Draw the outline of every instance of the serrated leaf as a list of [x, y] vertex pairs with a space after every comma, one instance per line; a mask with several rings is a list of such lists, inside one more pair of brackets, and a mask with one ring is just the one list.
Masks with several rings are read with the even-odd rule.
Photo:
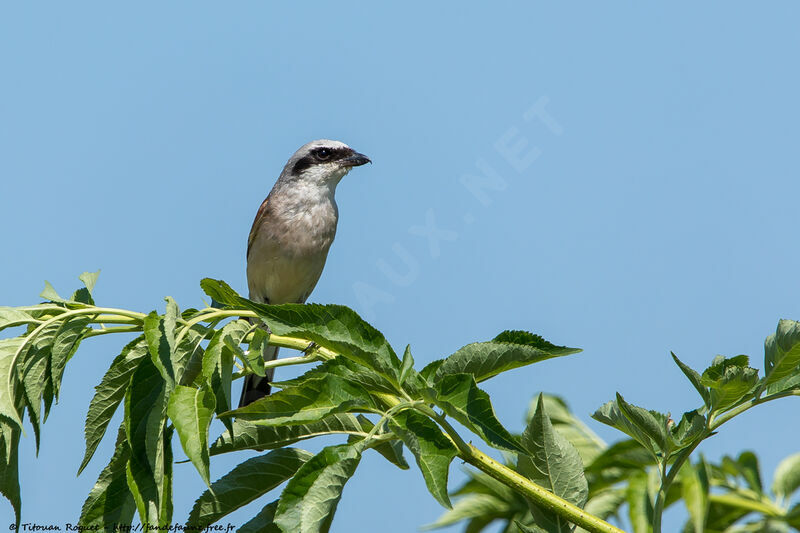
[[102, 379], [100, 384], [95, 387], [95, 393], [92, 399], [86, 416], [85, 429], [85, 435], [86, 447], [84, 457], [78, 470], [78, 475], [82, 472], [93, 456], [106, 431], [107, 427], [124, 396], [132, 376], [139, 364], [149, 353], [143, 334], [126, 345], [114, 360]]
[[305, 533], [328, 532], [345, 484], [354, 473], [361, 459], [361, 455], [356, 446], [340, 445], [326, 447], [301, 467], [287, 485], [281, 495], [274, 517], [274, 522], [281, 530], [296, 533]]
[[[233, 408], [231, 390], [232, 384], [233, 354], [228, 346], [230, 344], [239, 345], [252, 326], [247, 320], [235, 320], [227, 324], [213, 335], [205, 351], [202, 362], [202, 373], [206, 381], [210, 384], [216, 398], [215, 413], [219, 416]], [[230, 431], [230, 418], [220, 418]]]
[[434, 373], [430, 381], [434, 383], [446, 375], [464, 373], [473, 374], [477, 383], [483, 381], [505, 371], [553, 358], [576, 353], [582, 350], [554, 345], [545, 340], [540, 336], [521, 331], [505, 331], [491, 341], [468, 344], [443, 360]]
[[253, 336], [246, 353], [244, 353], [244, 359], [248, 366], [253, 370], [255, 374], [262, 377], [266, 377], [265, 360], [265, 352], [268, 348], [269, 333], [265, 330], [261, 328], [256, 328], [253, 332]]
[[334, 375], [352, 383], [359, 384], [367, 390], [374, 392], [396, 393], [395, 387], [386, 379], [371, 369], [346, 358], [337, 357], [316, 366], [297, 378], [273, 383], [275, 386], [285, 389], [289, 387], [298, 386], [307, 381], [317, 379], [322, 379], [329, 375]]
[[684, 363], [672, 352], [670, 352], [673, 359], [680, 369], [689, 380], [700, 395], [703, 400], [706, 407], [710, 407], [710, 393], [707, 387], [702, 384], [702, 379], [699, 373]]
[[668, 453], [670, 449], [667, 430], [668, 420], [668, 416], [659, 412], [642, 408], [626, 402], [621, 395], [617, 392], [617, 405], [621, 412], [628, 420], [653, 441], [661, 452]]
[[717, 357], [709, 368], [705, 370], [701, 377], [701, 384], [710, 388], [711, 403], [713, 411], [722, 411], [737, 404], [744, 399], [747, 398], [758, 382], [758, 370], [749, 367], [749, 359], [745, 354], [730, 358]]
[[425, 481], [429, 491], [440, 504], [447, 508], [452, 506], [448, 495], [447, 484], [450, 463], [459, 452], [431, 419], [415, 411], [407, 410], [396, 414], [389, 420], [389, 426], [393, 432], [399, 436], [414, 456]]
[[0, 417], [0, 492], [10, 503], [14, 510], [15, 524], [19, 526], [21, 515], [21, 503], [19, 479], [19, 469], [18, 462], [19, 458], [18, 449], [21, 432], [20, 427], [7, 418]]
[[701, 456], [697, 464], [692, 464], [687, 462], [679, 472], [681, 495], [690, 517], [690, 523], [695, 533], [704, 533], [706, 530], [706, 522], [709, 506], [709, 482], [706, 463]]
[[[545, 410], [554, 428], [576, 448], [580, 455], [584, 465], [588, 465], [609, 446], [585, 424], [572, 413], [563, 398], [554, 395], [543, 393], [542, 398]], [[538, 396], [531, 401], [526, 418], [526, 424], [529, 423], [535, 412], [538, 404]]]
[[130, 459], [128, 465], [129, 486], [133, 492], [142, 521], [159, 523], [163, 502], [161, 501], [164, 485], [164, 437], [166, 414], [167, 386], [162, 375], [151, 358], [144, 358], [135, 371], [125, 397], [125, 428], [130, 450]]
[[57, 291], [54, 288], [49, 282], [45, 280], [45, 287], [42, 291], [39, 296], [44, 299], [52, 302], [61, 303], [68, 303], [68, 301], [58, 295]]
[[247, 449], [272, 449], [290, 445], [302, 440], [324, 435], [339, 434], [352, 434], [366, 436], [361, 425], [353, 414], [345, 413], [340, 413], [331, 415], [319, 421], [306, 424], [271, 426], [266, 426], [238, 419], [234, 420], [232, 427], [233, 431], [227, 431], [212, 444], [209, 455], [214, 455]]
[[318, 421], [331, 414], [352, 411], [373, 411], [377, 409], [368, 391], [359, 385], [345, 380], [334, 375], [329, 374], [318, 379], [308, 380], [296, 386], [288, 388], [254, 402], [242, 408], [224, 413], [224, 417], [233, 417], [259, 424], [268, 425], [301, 424]]
[[215, 398], [212, 392], [203, 388], [199, 389], [179, 385], [171, 393], [167, 409], [167, 413], [178, 433], [183, 450], [195, 466], [206, 484], [210, 486], [208, 436], [208, 432], [215, 406]]
[[108, 465], [103, 469], [83, 505], [79, 522], [83, 526], [89, 528], [96, 526], [98, 530], [111, 529], [118, 526], [130, 525], [136, 510], [135, 502], [127, 484], [126, 473], [126, 466], [129, 456], [129, 450], [126, 440], [124, 428], [120, 426], [114, 453]]
[[30, 314], [16, 309], [12, 307], [0, 306], [0, 331], [7, 328], [14, 327], [31, 323], [34, 323], [36, 319], [33, 318]]
[[[545, 411], [543, 399], [540, 394], [537, 408], [522, 437], [522, 443], [528, 453], [519, 455], [517, 466], [518, 471], [539, 485], [579, 507], [584, 505], [588, 496], [588, 487], [581, 458], [577, 451], [563, 436], [556, 432]], [[559, 515], [546, 510], [531, 502], [531, 511], [537, 524], [548, 531], [572, 531], [572, 525]]]
[[201, 281], [201, 286], [208, 295], [225, 305], [240, 306], [254, 311], [269, 325], [272, 332], [278, 335], [300, 336], [316, 342], [320, 346], [331, 350], [371, 368], [388, 379], [394, 384], [399, 384], [400, 360], [381, 333], [362, 319], [352, 310], [347, 307], [336, 305], [301, 304], [268, 305], [255, 303], [240, 296], [222, 281], [207, 278]]
[[454, 418], [480, 436], [489, 444], [494, 447], [515, 452], [525, 452], [524, 448], [516, 440], [502, 425], [497, 418], [488, 395], [478, 387], [473, 376], [469, 374], [450, 374], [442, 377], [435, 385], [436, 398], [432, 400], [448, 415]]
[[165, 315], [158, 315], [154, 310], [145, 318], [143, 324], [143, 329], [148, 345], [151, 358], [167, 384], [168, 390], [172, 390], [180, 376], [175, 367], [174, 360], [176, 356], [176, 327], [179, 310], [177, 305], [173, 299], [168, 296]]
[[14, 364], [15, 356], [25, 339], [22, 337], [16, 337], [7, 339], [0, 339], [0, 415], [7, 417], [12, 421], [21, 429], [22, 423], [15, 404], [14, 399], [17, 393], [17, 387], [22, 385], [18, 382], [17, 369]]
[[776, 497], [788, 499], [800, 486], [800, 453], [797, 453], [783, 459], [778, 465], [775, 471], [773, 478], [772, 490]]
[[173, 484], [173, 467], [174, 461], [171, 444], [174, 431], [174, 427], [169, 426], [165, 428], [162, 441], [163, 445], [163, 456], [162, 481], [160, 493], [159, 524], [172, 524], [173, 508], [172, 486]]
[[278, 503], [277, 499], [266, 506], [254, 517], [238, 529], [236, 533], [282, 533], [276, 524], [274, 524], [274, 516]]
[[[367, 448], [371, 448], [380, 454], [390, 462], [399, 468], [405, 470], [410, 468], [403, 455], [403, 447], [402, 442], [396, 439], [385, 441], [371, 441], [367, 443]], [[368, 434], [373, 429], [374, 425], [368, 418], [360, 414], [356, 416], [358, 422], [361, 426], [361, 429], [364, 434]], [[361, 435], [350, 434], [346, 443], [351, 444], [362, 441], [365, 437]], [[379, 437], [382, 433], [377, 434]]]
[[61, 324], [52, 343], [50, 371], [54, 392], [55, 398], [59, 399], [60, 386], [66, 364], [76, 352], [78, 347], [84, 336], [88, 331], [87, 326], [91, 323], [91, 319], [87, 317], [78, 317]]
[[489, 494], [471, 494], [458, 500], [451, 508], [446, 511], [433, 523], [423, 526], [421, 530], [429, 530], [447, 527], [462, 521], [480, 517], [495, 519], [505, 517], [511, 509], [509, 503]]
[[83, 272], [79, 277], [80, 281], [82, 281], [90, 294], [92, 294], [98, 278], [100, 273], [100, 269], [95, 272]]
[[[595, 420], [615, 428], [627, 434], [656, 456], [662, 453], [661, 447], [645, 432], [622, 413], [617, 400], [606, 403], [597, 410], [592, 416]], [[657, 421], [662, 420], [666, 431], [667, 416], [660, 413], [647, 411]]]
[[696, 410], [683, 413], [681, 420], [671, 429], [670, 434], [672, 443], [671, 447], [673, 451], [677, 451], [694, 443], [696, 439], [703, 437], [706, 426], [706, 418]]
[[[768, 337], [765, 341], [765, 385], [771, 385], [793, 376], [792, 386], [796, 386], [800, 381], [800, 333], [800, 322], [782, 319], [777, 326], [776, 333]], [[780, 392], [774, 387], [770, 387], [770, 392]]]
[[312, 454], [303, 450], [294, 448], [282, 448], [244, 461], [211, 485], [196, 501], [190, 513], [187, 524], [193, 526], [213, 524], [221, 518], [242, 507], [265, 494], [296, 474], [303, 464], [311, 458]]

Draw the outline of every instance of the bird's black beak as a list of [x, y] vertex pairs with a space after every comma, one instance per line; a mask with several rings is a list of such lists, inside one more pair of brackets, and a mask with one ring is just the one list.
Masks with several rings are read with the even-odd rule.
[[357, 152], [353, 152], [351, 155], [340, 160], [342, 165], [349, 167], [359, 166], [363, 165], [367, 163], [371, 163], [371, 160], [366, 156]]

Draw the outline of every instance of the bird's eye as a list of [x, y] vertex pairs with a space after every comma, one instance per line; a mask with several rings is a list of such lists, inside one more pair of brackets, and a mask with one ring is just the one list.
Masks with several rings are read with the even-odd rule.
[[329, 159], [332, 155], [332, 151], [328, 149], [324, 148], [321, 148], [316, 151], [316, 155], [318, 159], [324, 161]]

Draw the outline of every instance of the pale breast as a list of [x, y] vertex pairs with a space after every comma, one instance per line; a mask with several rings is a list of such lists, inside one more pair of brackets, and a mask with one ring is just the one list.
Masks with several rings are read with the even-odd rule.
[[329, 249], [335, 237], [338, 213], [334, 202], [317, 202], [312, 208], [300, 209], [290, 206], [274, 206], [275, 212], [261, 221], [248, 255], [247, 275], [251, 299], [275, 304], [304, 302], [315, 286], [323, 270]]

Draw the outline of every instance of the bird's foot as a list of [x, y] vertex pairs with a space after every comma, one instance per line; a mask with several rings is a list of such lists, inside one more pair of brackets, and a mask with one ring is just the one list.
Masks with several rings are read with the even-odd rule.
[[313, 352], [313, 351], [319, 347], [317, 343], [312, 341], [309, 344], [303, 351], [302, 353], [307, 356]]

